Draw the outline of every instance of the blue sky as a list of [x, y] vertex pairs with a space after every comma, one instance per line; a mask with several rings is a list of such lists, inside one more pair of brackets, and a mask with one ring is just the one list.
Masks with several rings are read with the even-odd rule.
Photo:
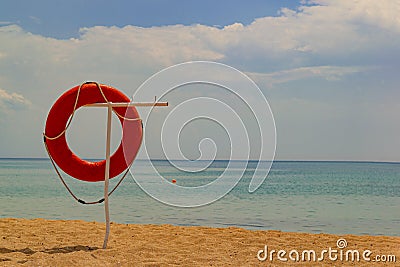
[[115, 26], [122, 27], [128, 25], [133, 25], [143, 27], [148, 27], [181, 24], [185, 25], [198, 24], [221, 27], [235, 23], [250, 24], [255, 18], [269, 16], [276, 16], [281, 7], [295, 8], [300, 5], [298, 1], [289, 0], [275, 1], [268, 1], [258, 0], [249, 2], [233, 0], [228, 2], [207, 0], [203, 1], [161, 0], [138, 1], [120, 0], [115, 1], [101, 0], [43, 1], [7, 0], [2, 2], [2, 8], [0, 12], [0, 18], [5, 22], [18, 24], [27, 31], [37, 34], [59, 38], [68, 38], [78, 36], [80, 28], [98, 26]]
[[[400, 92], [398, 88], [400, 63], [400, 23], [397, 12], [400, 7], [396, 1], [387, 0], [381, 1], [314, 0], [310, 1], [232, 1], [228, 3], [220, 1], [1, 1], [0, 18], [0, 157], [45, 157], [41, 136], [48, 111], [56, 99], [66, 90], [87, 80], [94, 80], [114, 86], [131, 96], [136, 88], [151, 75], [171, 65], [194, 60], [207, 60], [227, 64], [244, 72], [255, 81], [268, 100], [274, 114], [277, 131], [276, 159], [293, 160], [347, 160], [400, 161], [400, 126], [398, 122]], [[104, 114], [80, 111], [70, 131], [69, 141], [73, 150], [84, 157], [102, 157], [104, 136], [96, 133], [102, 130]], [[114, 143], [118, 143], [118, 123], [114, 126], [116, 133]]]

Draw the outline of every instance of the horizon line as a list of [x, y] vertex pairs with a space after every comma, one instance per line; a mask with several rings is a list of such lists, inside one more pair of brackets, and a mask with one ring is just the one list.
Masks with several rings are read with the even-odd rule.
[[[400, 164], [400, 161], [388, 161], [366, 160], [320, 160], [298, 159], [276, 159], [271, 162], [311, 162], [344, 163], [379, 163], [396, 164]], [[51, 160], [47, 157], [0, 157], [0, 160]], [[185, 161], [187, 160], [174, 159], [170, 160], [157, 158], [158, 159], [151, 159], [151, 161]], [[83, 160], [89, 160], [100, 161], [105, 159], [95, 158], [86, 158]], [[261, 161], [261, 162], [265, 161], [266, 162], [271, 160], [265, 160], [249, 159], [248, 161], [251, 162]], [[229, 161], [229, 159], [216, 159], [212, 161]], [[247, 161], [246, 159], [233, 159], [230, 161]], [[137, 161], [145, 161], [149, 159], [134, 159]], [[201, 161], [210, 161], [208, 160], [198, 160]], [[196, 159], [192, 161], [197, 161]]]

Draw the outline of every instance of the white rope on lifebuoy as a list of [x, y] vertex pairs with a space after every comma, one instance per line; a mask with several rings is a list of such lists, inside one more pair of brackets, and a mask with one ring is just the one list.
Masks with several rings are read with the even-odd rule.
[[[95, 82], [85, 82], [80, 85], [77, 91], [76, 99], [75, 100], [74, 107], [71, 115], [64, 130], [56, 136], [53, 137], [47, 136], [43, 131], [43, 135], [46, 139], [53, 140], [57, 139], [62, 136], [66, 132], [70, 125], [75, 114], [76, 108], [78, 103], [80, 92], [83, 85], [88, 84], [95, 84], [106, 102], [106, 103], [110, 103], [106, 96], [105, 95], [99, 83]], [[139, 117], [140, 118], [128, 118], [124, 116], [123, 116], [117, 112], [116, 112], [113, 107], [113, 112], [120, 118], [124, 120], [131, 121], [136, 121], [143, 120]]]

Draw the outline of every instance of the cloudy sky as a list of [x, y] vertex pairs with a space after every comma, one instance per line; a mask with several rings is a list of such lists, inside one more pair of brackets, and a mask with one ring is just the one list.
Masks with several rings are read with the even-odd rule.
[[[346, 0], [284, 1], [230, 1], [229, 5], [222, 1], [163, 1], [159, 0], [141, 1], [49, 1], [4, 0], [0, 12], [0, 157], [46, 157], [41, 138], [47, 114], [55, 100], [66, 90], [87, 80], [93, 80], [114, 86], [129, 95], [150, 76], [164, 68], [179, 63], [196, 60], [214, 61], [229, 65], [247, 74], [256, 82], [269, 102], [274, 115], [277, 133], [276, 160], [343, 160], [400, 161], [400, 88], [400, 2], [396, 0], [373, 0], [351, 1]], [[104, 137], [99, 129], [103, 126], [105, 116], [98, 116], [102, 111], [80, 111], [76, 122], [70, 130], [68, 139], [74, 151], [83, 157], [101, 157], [103, 152], [98, 144], [103, 144]], [[94, 127], [78, 127], [89, 123], [93, 123]], [[118, 144], [118, 132], [114, 135]]]

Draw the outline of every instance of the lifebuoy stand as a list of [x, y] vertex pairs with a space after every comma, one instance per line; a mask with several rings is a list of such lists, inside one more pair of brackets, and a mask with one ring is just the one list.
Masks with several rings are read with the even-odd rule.
[[[116, 89], [108, 86], [98, 84], [97, 82], [86, 82], [66, 92], [56, 103], [59, 109], [61, 101], [69, 99], [71, 113], [66, 115], [61, 125], [63, 128], [58, 127], [61, 133], [57, 132], [55, 136], [48, 136], [47, 127], [47, 122], [44, 135], [45, 147], [55, 168], [57, 173], [61, 177], [55, 165], [57, 159], [53, 160], [52, 152], [47, 143], [49, 141], [60, 139], [59, 143], [51, 144], [56, 146], [61, 144], [63, 151], [69, 152], [68, 156], [73, 159], [76, 163], [84, 169], [91, 168], [90, 164], [80, 159], [66, 148], [65, 133], [72, 119], [75, 110], [81, 106], [90, 107], [106, 107], [108, 111], [107, 116], [106, 143], [105, 168], [104, 171], [104, 198], [97, 202], [87, 203], [75, 197], [63, 180], [62, 180], [67, 189], [78, 202], [85, 204], [92, 204], [104, 202], [105, 209], [106, 231], [102, 249], [106, 249], [110, 230], [109, 199], [109, 179], [116, 175], [110, 173], [111, 157], [110, 152], [112, 115], [113, 109], [120, 118], [121, 122], [124, 120], [132, 120], [124, 117], [126, 114], [119, 114], [116, 109], [126, 110], [128, 108], [132, 108], [136, 117], [133, 120], [139, 120], [135, 107], [143, 107], [168, 106], [168, 102], [129, 102], [129, 99]], [[98, 88], [97, 96], [90, 95], [93, 91], [90, 92], [83, 90], [83, 86]], [[112, 98], [126, 102], [113, 102], [108, 99]], [[70, 98], [72, 93], [77, 96], [74, 102]], [[82, 91], [83, 103], [79, 102], [79, 96]], [[134, 159], [137, 151], [135, 151], [129, 161]], [[139, 148], [138, 144], [134, 142], [135, 150]], [[56, 116], [52, 113], [54, 106], [48, 115]], [[73, 175], [75, 178], [80, 179], [79, 175]], [[99, 181], [98, 175], [97, 178], [90, 181]], [[58, 161], [62, 166], [61, 157]], [[100, 167], [105, 165], [96, 166], [96, 170]], [[125, 167], [129, 170], [130, 165]], [[100, 91], [101, 96], [98, 95]], [[111, 193], [116, 189], [114, 188]], [[141, 135], [140, 140], [141, 143]]]
[[108, 197], [108, 192], [110, 173], [110, 151], [111, 135], [112, 111], [114, 107], [118, 107], [141, 106], [168, 106], [168, 102], [146, 102], [136, 103], [132, 102], [128, 103], [123, 102], [121, 103], [115, 103], [109, 102], [105, 103], [90, 104], [86, 107], [107, 107], [108, 112], [107, 113], [107, 121], [106, 144], [106, 165], [105, 169], [104, 192], [105, 217], [106, 221], [106, 232], [103, 244], [103, 249], [107, 248], [107, 244], [110, 230], [109, 202]]

